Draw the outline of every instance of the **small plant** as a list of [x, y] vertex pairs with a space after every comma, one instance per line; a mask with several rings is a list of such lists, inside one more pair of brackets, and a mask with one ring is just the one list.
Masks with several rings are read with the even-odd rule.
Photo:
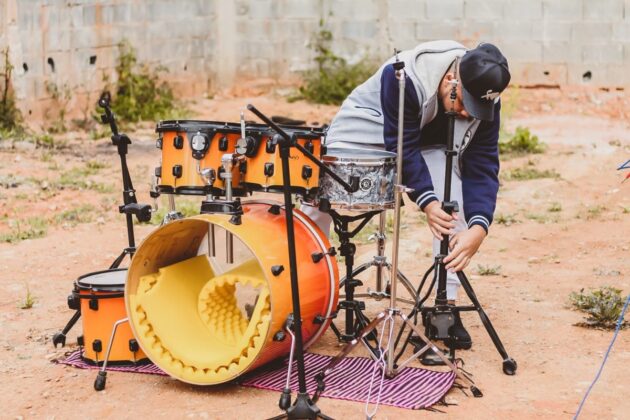
[[541, 213], [535, 213], [531, 212], [524, 215], [527, 219], [535, 221], [542, 224], [557, 223], [558, 221], [558, 217], [556, 216], [551, 216], [547, 214]]
[[315, 59], [318, 68], [304, 72], [304, 83], [299, 89], [299, 95], [290, 99], [305, 99], [311, 102], [326, 104], [334, 104], [339, 105], [350, 93], [355, 87], [369, 78], [377, 68], [371, 60], [364, 59], [355, 64], [348, 64], [346, 60], [334, 54], [331, 48], [333, 37], [332, 32], [325, 28], [324, 20], [320, 20], [320, 28], [310, 46], [316, 53]]
[[22, 125], [23, 118], [17, 106], [12, 85], [12, 76], [13, 66], [10, 62], [9, 57], [9, 47], [0, 52], [4, 62], [3, 67], [0, 71], [0, 138], [24, 134], [24, 129]]
[[[138, 65], [136, 52], [126, 40], [119, 44], [119, 58], [115, 69], [118, 77], [116, 84], [113, 88], [114, 96], [111, 104], [113, 112], [123, 121], [133, 123], [145, 120], [153, 120], [165, 119], [182, 116], [188, 111], [178, 103], [171, 88], [167, 83], [160, 81], [159, 72], [165, 71], [165, 67], [158, 67], [155, 71], [151, 71], [146, 65]], [[110, 83], [105, 76], [105, 85]], [[97, 114], [102, 113], [99, 107]]]
[[495, 223], [507, 226], [514, 224], [519, 222], [513, 214], [497, 214], [494, 219]]
[[[72, 92], [69, 86], [65, 83], [61, 88], [54, 82], [47, 81], [45, 84], [46, 92], [51, 96], [53, 107], [46, 110], [44, 115], [46, 119], [50, 120], [50, 126], [46, 127], [46, 131], [50, 133], [65, 133], [68, 129], [66, 122], [66, 117], [68, 105], [72, 97]], [[51, 115], [52, 111], [55, 115]]]
[[86, 204], [74, 209], [64, 211], [54, 216], [54, 222], [58, 224], [63, 224], [69, 226], [75, 226], [80, 223], [87, 223], [93, 221], [93, 213], [95, 209], [92, 205]]
[[35, 302], [35, 298], [33, 294], [31, 293], [29, 285], [25, 281], [26, 289], [26, 294], [23, 300], [20, 305], [20, 309], [30, 309], [34, 306]]
[[519, 127], [516, 128], [515, 133], [506, 141], [499, 141], [499, 152], [502, 154], [519, 155], [544, 153], [546, 146], [540, 142], [538, 136], [532, 135], [529, 128]]
[[547, 178], [552, 178], [557, 179], [561, 176], [554, 170], [540, 170], [530, 165], [529, 166], [514, 169], [509, 171], [505, 174], [505, 179], [508, 180], [517, 180], [515, 181], [529, 180]]
[[478, 264], [477, 267], [477, 271], [479, 275], [483, 276], [487, 276], [500, 275], [501, 273], [501, 265], [494, 265], [496, 266]]
[[[579, 293], [572, 292], [569, 297], [569, 301], [573, 308], [584, 312], [588, 315], [584, 322], [576, 324], [582, 326], [595, 328], [614, 329], [622, 311], [626, 298], [621, 296], [621, 290], [610, 286], [605, 286], [598, 289], [592, 290], [586, 293], [581, 289]], [[627, 322], [622, 320], [622, 327], [627, 326]]]
[[0, 242], [15, 243], [28, 239], [34, 239], [44, 237], [47, 233], [47, 222], [44, 218], [37, 217], [26, 219], [25, 225], [18, 220], [11, 221], [9, 224], [12, 230], [8, 233], [0, 234]]
[[93, 181], [87, 178], [99, 172], [100, 169], [106, 167], [105, 164], [95, 161], [88, 161], [84, 168], [76, 167], [62, 173], [58, 180], [54, 183], [54, 187], [61, 189], [84, 190], [92, 190], [103, 193], [108, 193], [113, 191], [113, 186]]
[[552, 202], [554, 203], [551, 203], [547, 210], [549, 212], [559, 212], [562, 210], [562, 206], [561, 204], [557, 202]]

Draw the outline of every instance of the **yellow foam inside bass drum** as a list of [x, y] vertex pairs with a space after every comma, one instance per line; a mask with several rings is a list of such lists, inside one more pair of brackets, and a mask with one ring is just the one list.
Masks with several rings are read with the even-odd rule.
[[[134, 311], [131, 315], [143, 342], [150, 344], [151, 359], [181, 380], [194, 383], [220, 383], [235, 377], [252, 361], [262, 346], [269, 326], [269, 315], [270, 309], [269, 294], [263, 274], [256, 260], [250, 260], [215, 278], [206, 256], [201, 255], [162, 268], [156, 273], [145, 275], [140, 278], [137, 293], [129, 298]], [[255, 306], [245, 313], [237, 306], [236, 291], [238, 285], [246, 285], [255, 289], [258, 294]]]

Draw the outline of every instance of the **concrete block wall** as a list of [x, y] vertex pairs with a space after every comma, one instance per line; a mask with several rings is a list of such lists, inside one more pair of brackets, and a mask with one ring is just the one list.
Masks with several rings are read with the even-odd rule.
[[225, 0], [180, 0], [176, 2], [161, 0], [27, 0], [2, 0], [0, 4], [0, 48], [10, 47], [10, 57], [16, 69], [13, 83], [24, 112], [39, 115], [45, 106], [51, 106], [47, 83], [72, 91], [71, 107], [89, 95], [93, 101], [103, 85], [103, 76], [114, 79], [119, 42], [125, 38], [137, 49], [139, 61], [152, 66], [161, 65], [168, 69], [166, 76], [182, 97], [195, 96], [235, 86], [245, 79], [263, 78], [291, 83], [299, 79], [300, 72], [314, 66], [314, 52], [309, 46], [324, 19], [334, 38], [333, 52], [353, 62], [369, 57], [379, 62], [390, 56], [394, 48], [405, 49], [427, 40], [451, 38], [472, 47], [481, 40], [495, 42], [509, 59], [514, 83], [536, 85], [588, 83], [600, 86], [630, 86], [630, 0]]

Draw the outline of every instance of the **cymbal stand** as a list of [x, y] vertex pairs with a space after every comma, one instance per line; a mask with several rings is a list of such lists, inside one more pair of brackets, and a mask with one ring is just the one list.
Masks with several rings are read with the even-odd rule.
[[[386, 346], [386, 360], [381, 359], [376, 361], [384, 371], [384, 377], [392, 378], [405, 366], [430, 349], [452, 370], [461, 381], [469, 385], [470, 389], [474, 396], [481, 397], [482, 393], [467, 376], [440, 351], [433, 342], [426, 337], [423, 333], [397, 306], [396, 292], [397, 286], [397, 276], [392, 276], [390, 291], [390, 307], [377, 315], [374, 319], [361, 333], [361, 338], [365, 338], [377, 328], [379, 324], [384, 323], [381, 334], [387, 334], [389, 341]], [[397, 157], [397, 175], [395, 190], [394, 232], [392, 255], [392, 272], [396, 273], [398, 268], [399, 238], [402, 194], [410, 190], [402, 184], [403, 135], [404, 119], [405, 80], [404, 63], [398, 60], [393, 64], [396, 76], [399, 83], [399, 99]], [[395, 326], [396, 318], [400, 318], [404, 324], [413, 330], [424, 340], [425, 346], [408, 359], [399, 365], [394, 365], [395, 347], [391, 340]], [[322, 392], [325, 387], [323, 382], [326, 376], [332, 373], [341, 360], [345, 357], [360, 343], [365, 344], [363, 340], [355, 339], [346, 345], [336, 357], [315, 376], [318, 383], [318, 393]]]
[[[440, 253], [435, 257], [435, 261], [423, 278], [417, 292], [419, 296], [424, 283], [430, 272], [434, 272], [433, 280], [425, 296], [419, 300], [409, 316], [416, 318], [416, 314], [420, 312], [425, 325], [425, 333], [434, 340], [443, 340], [450, 345], [450, 358], [454, 360], [455, 344], [450, 336], [449, 329], [455, 322], [454, 312], [459, 311], [475, 311], [479, 314], [481, 321], [503, 360], [502, 364], [503, 372], [508, 375], [515, 375], [517, 368], [517, 362], [509, 356], [490, 320], [481, 305], [468, 279], [462, 270], [456, 273], [461, 284], [473, 305], [456, 306], [448, 303], [446, 288], [447, 284], [447, 273], [445, 259], [449, 252], [449, 235], [443, 234], [440, 246]], [[448, 120], [445, 175], [442, 210], [450, 215], [454, 212], [459, 212], [459, 207], [457, 201], [451, 201], [453, 158], [457, 153], [454, 148], [454, 134], [455, 120], [458, 114], [454, 109], [454, 105], [457, 98], [457, 88], [458, 82], [456, 69], [455, 78], [451, 82], [452, 86], [450, 96], [452, 107], [446, 113]], [[437, 280], [437, 287], [434, 307], [423, 306]], [[412, 333], [410, 332], [398, 358], [409, 341]], [[397, 338], [397, 343], [401, 336], [405, 327], [403, 324]], [[437, 361], [431, 360], [432, 365]]]
[[[108, 123], [112, 132], [111, 141], [117, 148], [120, 157], [123, 185], [123, 205], [119, 206], [119, 213], [125, 213], [128, 239], [128, 246], [124, 248], [120, 255], [113, 261], [109, 268], [111, 269], [118, 268], [122, 261], [128, 254], [131, 259], [136, 251], [135, 243], [133, 221], [132, 215], [135, 215], [140, 222], [148, 222], [151, 218], [151, 206], [146, 204], [138, 204], [126, 160], [126, 155], [131, 141], [127, 135], [119, 133], [114, 113], [111, 111], [110, 102], [110, 96], [108, 92], [104, 92], [99, 99], [98, 104], [105, 111], [101, 116], [101, 121], [106, 124]], [[68, 304], [71, 309], [75, 309], [76, 311], [61, 332], [53, 334], [52, 342], [56, 348], [59, 343], [63, 348], [65, 344], [67, 334], [76, 323], [80, 317], [80, 306], [73, 305], [69, 299]]]
[[253, 106], [249, 104], [247, 108], [275, 130], [278, 134], [273, 139], [279, 147], [282, 162], [284, 202], [285, 212], [291, 287], [293, 310], [293, 328], [299, 389], [295, 402], [291, 406], [290, 395], [285, 392], [281, 394], [279, 405], [286, 413], [273, 418], [304, 419], [331, 419], [322, 413], [315, 403], [317, 399], [311, 399], [306, 388], [306, 376], [305, 371], [301, 313], [297, 267], [293, 218], [293, 206], [291, 198], [290, 179], [290, 148], [295, 147], [313, 162], [339, 182], [350, 192], [356, 191], [358, 187], [358, 178], [351, 180], [350, 185], [333, 172], [277, 125]]

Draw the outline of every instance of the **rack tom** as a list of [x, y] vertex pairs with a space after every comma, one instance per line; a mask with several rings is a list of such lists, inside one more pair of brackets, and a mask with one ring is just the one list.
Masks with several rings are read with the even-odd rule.
[[[223, 171], [221, 160], [224, 154], [234, 153], [237, 141], [241, 137], [240, 125], [235, 123], [192, 120], [170, 120], [159, 122], [155, 130], [159, 135], [156, 145], [162, 152], [162, 161], [155, 174], [158, 179], [157, 187], [158, 193], [190, 195], [203, 195], [224, 196], [226, 191], [225, 184], [221, 175]], [[237, 196], [244, 196], [246, 192], [241, 185], [241, 176], [238, 167], [234, 167], [232, 174], [233, 194]]]
[[[246, 132], [249, 141], [245, 150], [246, 163], [240, 165], [242, 179], [247, 188], [254, 191], [277, 192], [283, 192], [283, 171], [279, 148], [274, 139], [276, 132], [267, 126], [261, 125], [248, 125]], [[318, 186], [319, 174], [319, 168], [296, 148], [291, 148], [289, 164], [290, 171], [290, 188], [292, 192], [304, 195], [314, 194]], [[321, 141], [324, 134], [323, 129], [310, 127], [280, 126], [285, 131], [295, 139], [297, 143], [304, 147], [319, 159], [321, 155]]]

